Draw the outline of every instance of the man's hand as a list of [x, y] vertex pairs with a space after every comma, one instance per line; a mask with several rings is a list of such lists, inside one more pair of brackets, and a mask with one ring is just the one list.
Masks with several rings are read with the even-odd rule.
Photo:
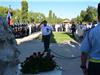
[[81, 66], [80, 66], [84, 74], [84, 75], [88, 75], [88, 73], [86, 65], [88, 57], [88, 54], [84, 52], [82, 52], [81, 55]]
[[84, 75], [88, 75], [88, 73], [87, 69], [82, 69], [82, 70], [84, 74]]
[[80, 67], [82, 70], [84, 75], [88, 75], [88, 73], [86, 65], [82, 65], [82, 63]]

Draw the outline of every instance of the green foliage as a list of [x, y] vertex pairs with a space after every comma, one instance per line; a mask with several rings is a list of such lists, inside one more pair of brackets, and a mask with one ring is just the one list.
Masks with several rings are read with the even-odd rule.
[[49, 18], [52, 19], [52, 10], [49, 10]]
[[77, 20], [78, 22], [82, 22], [83, 20], [81, 16], [77, 16]]
[[[46, 19], [45, 15], [41, 13], [29, 12], [28, 15], [28, 21], [32, 23], [32, 22], [38, 23], [44, 20], [45, 19]], [[34, 20], [35, 21], [33, 21], [33, 20]]]
[[52, 24], [52, 23], [53, 19], [52, 21], [53, 17], [53, 13], [52, 10], [49, 10], [48, 19], [47, 17], [48, 23]]
[[89, 6], [86, 10], [82, 10], [79, 16], [78, 15], [76, 19], [72, 19], [72, 20], [76, 20], [78, 22], [91, 22], [96, 21], [97, 11], [96, 13], [96, 8]]
[[65, 20], [61, 18], [60, 18], [55, 15], [56, 14], [51, 11], [53, 10], [49, 10], [49, 14], [47, 18], [48, 23], [53, 25], [57, 23], [61, 23]]
[[[43, 21], [43, 20], [47, 20], [49, 24], [53, 25], [57, 23], [61, 23], [65, 20], [64, 19], [57, 17], [55, 13], [53, 13], [50, 9], [49, 14], [46, 18], [45, 15], [43, 13], [37, 12], [28, 12], [28, 6], [27, 2], [25, 2], [23, 3], [22, 1], [22, 10], [16, 9], [17, 10], [11, 9], [10, 13], [11, 11], [11, 17], [13, 21], [13, 23], [16, 22], [27, 22], [34, 23], [32, 22], [39, 23]], [[8, 8], [6, 7], [1, 7], [0, 5], [0, 15], [6, 18], [8, 12]]]
[[77, 22], [77, 18], [72, 18], [71, 21], [73, 23]]
[[96, 8], [92, 7], [88, 7], [86, 11], [87, 13], [84, 19], [86, 22], [92, 22], [96, 20], [97, 13], [96, 12]]
[[87, 13], [86, 11], [82, 10], [80, 14], [80, 17], [78, 16], [81, 20], [77, 20], [80, 21], [84, 21], [85, 18]]
[[22, 7], [21, 11], [22, 10], [21, 14], [22, 16], [22, 22], [27, 22], [28, 20], [27, 21], [28, 15], [28, 5], [27, 1], [23, 0], [21, 3]]
[[0, 16], [5, 17], [7, 16], [8, 9], [5, 7], [1, 7], [0, 5]]

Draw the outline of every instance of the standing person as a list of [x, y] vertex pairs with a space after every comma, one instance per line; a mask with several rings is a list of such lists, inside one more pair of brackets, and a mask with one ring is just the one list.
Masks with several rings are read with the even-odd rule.
[[47, 25], [47, 21], [45, 19], [40, 26], [40, 27], [42, 31], [42, 37], [44, 44], [44, 52], [48, 52], [49, 51], [50, 39], [52, 32], [53, 28], [51, 26]]
[[83, 30], [83, 26], [82, 21], [80, 24], [76, 25], [76, 35], [78, 36], [77, 40], [81, 41], [83, 38], [84, 31]]
[[92, 25], [92, 23], [88, 23], [87, 26], [87, 30], [91, 29]]
[[28, 27], [29, 31], [29, 35], [31, 35], [32, 31], [32, 23], [27, 23], [29, 24]]
[[73, 23], [71, 27], [72, 35], [74, 38], [75, 36], [74, 35], [76, 31], [76, 25]]
[[[100, 75], [100, 2], [98, 5], [98, 10], [97, 8], [98, 14], [98, 23], [96, 27], [91, 29], [91, 30], [88, 31], [84, 39], [81, 44], [80, 51], [81, 49], [81, 67], [83, 71], [84, 75]], [[87, 65], [87, 60], [88, 62], [88, 67], [87, 67], [86, 63]]]

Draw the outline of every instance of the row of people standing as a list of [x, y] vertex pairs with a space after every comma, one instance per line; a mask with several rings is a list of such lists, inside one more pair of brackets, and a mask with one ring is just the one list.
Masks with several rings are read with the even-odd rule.
[[70, 23], [64, 24], [60, 24], [62, 23], [54, 25], [54, 27], [52, 28], [54, 28], [56, 32], [65, 31], [63, 32], [71, 33], [74, 38], [78, 38], [75, 36], [78, 36], [80, 40], [83, 39], [83, 38], [88, 30], [95, 27], [97, 24], [97, 22], [95, 21], [87, 24], [83, 24], [82, 22], [79, 24], [72, 23], [71, 25]]
[[12, 30], [12, 31], [15, 36], [15, 38], [19, 38], [27, 36], [33, 33], [38, 31], [36, 27], [36, 25], [35, 25], [31, 23], [32, 24], [22, 23], [15, 23], [11, 26]]
[[65, 31], [66, 32], [70, 32], [71, 24], [69, 23], [65, 24], [61, 23], [58, 23], [53, 26], [55, 27], [53, 27], [56, 32]]

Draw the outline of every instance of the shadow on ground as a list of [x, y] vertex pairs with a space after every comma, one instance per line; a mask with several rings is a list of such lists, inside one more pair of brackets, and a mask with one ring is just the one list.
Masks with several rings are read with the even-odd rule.
[[82, 75], [82, 72], [80, 68], [80, 55], [79, 44], [77, 42], [69, 41], [71, 42], [67, 42], [62, 44], [51, 44], [51, 47], [50, 47], [52, 51], [52, 52], [55, 56], [55, 59], [58, 64], [58, 65], [62, 67], [62, 75]]
[[74, 40], [78, 42], [80, 42], [80, 39], [75, 38], [79, 36], [74, 35], [76, 36], [74, 36], [70, 33], [66, 33], [68, 32], [62, 34], [66, 34]]
[[54, 38], [54, 34], [52, 33], [50, 42], [53, 43], [57, 43], [56, 39]]
[[68, 32], [62, 34], [66, 34], [74, 40], [76, 40], [75, 37], [73, 37], [71, 33], [66, 33]]

